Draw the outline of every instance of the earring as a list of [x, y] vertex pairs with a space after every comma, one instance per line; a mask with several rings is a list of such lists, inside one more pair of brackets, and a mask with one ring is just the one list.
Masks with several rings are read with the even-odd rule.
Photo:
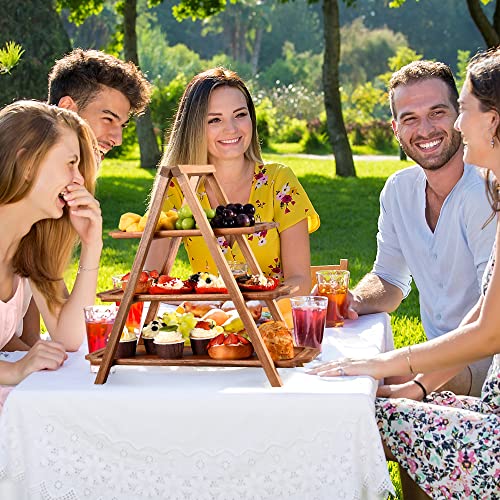
[[495, 144], [494, 139], [494, 137], [492, 137], [490, 142], [491, 148], [494, 148]]

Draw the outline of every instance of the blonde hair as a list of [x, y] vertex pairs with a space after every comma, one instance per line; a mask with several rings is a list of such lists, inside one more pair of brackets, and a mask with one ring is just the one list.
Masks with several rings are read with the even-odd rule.
[[223, 86], [227, 86], [239, 89], [245, 97], [252, 124], [252, 140], [245, 154], [245, 158], [254, 162], [263, 163], [258, 137], [255, 107], [251, 96], [242, 79], [233, 71], [218, 66], [196, 75], [187, 86], [180, 101], [171, 129], [167, 136], [167, 146], [159, 166], [172, 166], [182, 164], [208, 164], [208, 156], [206, 136], [208, 105], [211, 94], [214, 89]]
[[[51, 148], [57, 144], [64, 130], [72, 130], [77, 134], [80, 148], [80, 156], [79, 169], [84, 179], [84, 184], [89, 193], [94, 193], [97, 168], [95, 152], [96, 148], [95, 140], [90, 128], [76, 113], [35, 101], [18, 101], [0, 110], [0, 205], [7, 205], [23, 199], [29, 194], [39, 173], [39, 167]], [[36, 222], [22, 239], [13, 260], [14, 272], [21, 276], [29, 277], [44, 297], [51, 312], [62, 306], [65, 300], [62, 290], [61, 281], [77, 241], [77, 235], [70, 222], [66, 206], [63, 215], [60, 219], [44, 219]]]

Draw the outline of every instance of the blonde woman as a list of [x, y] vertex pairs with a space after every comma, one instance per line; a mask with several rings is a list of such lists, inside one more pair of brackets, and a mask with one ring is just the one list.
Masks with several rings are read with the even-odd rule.
[[[275, 163], [263, 163], [257, 132], [255, 108], [250, 93], [242, 80], [235, 72], [222, 68], [214, 68], [195, 76], [185, 90], [178, 108], [161, 165], [170, 166], [182, 164], [213, 164], [216, 169], [217, 178], [231, 203], [252, 204], [256, 207], [255, 221], [277, 221], [280, 228], [256, 233], [247, 238], [263, 272], [271, 276], [284, 280], [287, 284], [299, 286], [299, 293], [310, 293], [310, 257], [309, 234], [319, 228], [319, 218], [302, 186], [289, 167]], [[206, 245], [201, 237], [183, 239], [193, 271], [218, 272]], [[162, 262], [168, 247], [168, 239], [153, 241], [146, 267], [155, 268]], [[184, 198], [175, 182], [168, 190], [164, 205], [165, 210], [181, 207]], [[244, 261], [240, 249], [224, 238], [219, 238], [219, 243], [228, 260]], [[215, 209], [218, 205], [215, 195], [209, 188], [201, 185], [198, 192], [203, 207]]]
[[[409, 476], [421, 489], [412, 488], [410, 482], [405, 485], [405, 499], [429, 497], [438, 499], [461, 498], [499, 498], [500, 481], [500, 273], [494, 261], [500, 260], [499, 232], [497, 223], [497, 240], [483, 278], [483, 294], [474, 310], [468, 315], [467, 324], [438, 338], [419, 345], [401, 349], [363, 360], [343, 360], [318, 367], [312, 372], [323, 376], [368, 375], [378, 379], [390, 376], [432, 372], [446, 368], [450, 370], [450, 378], [467, 364], [493, 354], [494, 358], [480, 398], [457, 396], [450, 392], [428, 394], [425, 386], [419, 383], [424, 401], [419, 402], [408, 399], [377, 399], [376, 414], [380, 431], [390, 458], [398, 461], [403, 471], [402, 478]], [[493, 173], [497, 180], [500, 176], [500, 48], [478, 55], [470, 61], [465, 82], [459, 99], [460, 113], [455, 125], [462, 135], [465, 146], [464, 161], [484, 167]], [[495, 181], [487, 184], [495, 213], [500, 211], [499, 184]], [[449, 272], [461, 272], [458, 268]]]
[[[15, 363], [0, 362], [0, 384], [14, 385], [35, 370], [59, 368], [66, 357], [65, 351], [76, 351], [81, 344], [85, 334], [83, 307], [94, 303], [99, 261], [102, 248], [102, 221], [99, 203], [93, 197], [96, 173], [96, 144], [90, 128], [76, 113], [33, 101], [20, 101], [7, 106], [0, 111], [0, 218], [2, 222], [2, 236], [0, 243], [0, 348], [8, 342], [19, 328], [32, 295], [41, 313], [51, 338], [51, 342], [40, 341], [33, 346], [24, 358]], [[78, 239], [81, 243], [80, 266], [72, 293], [68, 294], [62, 278]], [[2, 402], [9, 389], [3, 388], [0, 394]]]

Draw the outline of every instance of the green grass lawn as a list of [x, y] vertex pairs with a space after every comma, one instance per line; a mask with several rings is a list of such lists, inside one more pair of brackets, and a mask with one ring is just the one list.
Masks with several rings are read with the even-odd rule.
[[[312, 265], [337, 263], [340, 258], [348, 258], [353, 286], [365, 274], [371, 270], [376, 251], [376, 237], [379, 206], [379, 194], [387, 177], [394, 172], [409, 165], [404, 161], [356, 161], [357, 178], [336, 178], [333, 160], [301, 158], [268, 154], [264, 157], [268, 161], [280, 161], [290, 166], [299, 178], [321, 218], [321, 228], [311, 235], [311, 251]], [[108, 236], [108, 232], [117, 228], [120, 215], [125, 212], [144, 213], [155, 172], [138, 168], [139, 160], [135, 155], [124, 160], [108, 159], [103, 162], [98, 188], [97, 196], [100, 201], [104, 220], [104, 247], [99, 276], [98, 291], [111, 288], [111, 276], [129, 271], [139, 240], [115, 240]], [[415, 289], [392, 316], [392, 323], [396, 347], [422, 341], [424, 336], [419, 317], [418, 292]], [[190, 273], [185, 252], [181, 249], [173, 271], [173, 275], [186, 276]], [[77, 264], [77, 258], [67, 276], [69, 284], [74, 280]], [[397, 482], [397, 472], [391, 471], [393, 477]]]

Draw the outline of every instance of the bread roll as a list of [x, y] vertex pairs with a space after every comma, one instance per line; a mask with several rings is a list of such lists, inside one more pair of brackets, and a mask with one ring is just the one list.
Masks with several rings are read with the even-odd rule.
[[[257, 299], [252, 301], [247, 301], [246, 306], [250, 312], [252, 316], [255, 321], [259, 320], [262, 314], [262, 304]], [[221, 309], [226, 312], [233, 311], [236, 307], [232, 301], [227, 301], [222, 304]]]
[[273, 321], [268, 321], [259, 326], [259, 331], [273, 361], [278, 361], [290, 359], [294, 358], [294, 350], [292, 334], [291, 333], [283, 322]]
[[193, 301], [191, 302], [187, 301], [182, 304], [186, 313], [190, 312], [194, 314], [194, 316], [198, 317], [202, 317], [208, 312], [213, 309], [215, 309], [219, 307], [221, 303], [219, 302], [197, 301]]

